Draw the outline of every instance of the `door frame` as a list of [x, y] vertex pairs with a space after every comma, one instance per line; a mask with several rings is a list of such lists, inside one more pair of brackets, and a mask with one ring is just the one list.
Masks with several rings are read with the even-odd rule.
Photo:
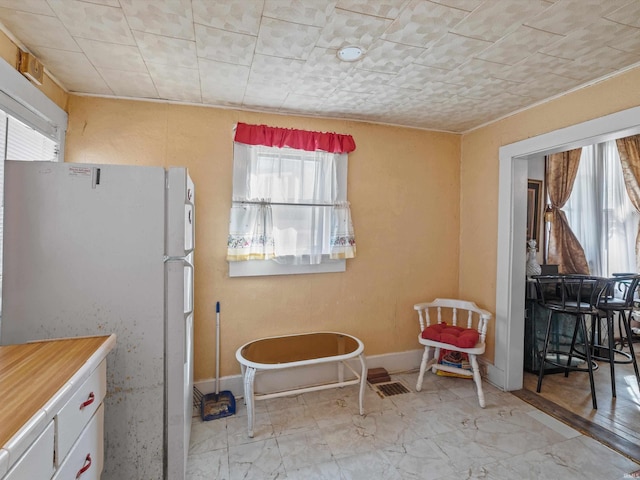
[[507, 391], [522, 389], [523, 383], [525, 286], [526, 272], [525, 266], [526, 252], [526, 224], [527, 162], [531, 159], [539, 160], [541, 156], [640, 133], [640, 107], [635, 107], [500, 147], [499, 152], [499, 185], [496, 296], [496, 320], [494, 365], [489, 365], [487, 371], [488, 381]]

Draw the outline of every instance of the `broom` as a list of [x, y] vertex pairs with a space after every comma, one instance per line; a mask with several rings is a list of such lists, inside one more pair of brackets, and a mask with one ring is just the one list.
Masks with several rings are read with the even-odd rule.
[[216, 362], [215, 385], [215, 393], [206, 394], [202, 397], [201, 406], [201, 415], [203, 420], [207, 421], [225, 417], [235, 414], [235, 399], [231, 391], [227, 391], [219, 392], [219, 375], [220, 353], [220, 302], [216, 302]]

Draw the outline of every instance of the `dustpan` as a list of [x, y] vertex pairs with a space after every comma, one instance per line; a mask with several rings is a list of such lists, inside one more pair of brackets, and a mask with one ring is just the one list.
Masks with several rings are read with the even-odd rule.
[[219, 393], [212, 393], [204, 395], [201, 404], [201, 416], [204, 421], [208, 421], [233, 415], [236, 409], [234, 395], [229, 391], [224, 391]]
[[231, 391], [225, 391], [219, 392], [219, 374], [220, 352], [220, 302], [216, 302], [216, 365], [215, 388], [215, 393], [205, 394], [201, 400], [201, 416], [204, 421], [208, 421], [229, 416], [235, 414], [236, 408], [235, 399]]

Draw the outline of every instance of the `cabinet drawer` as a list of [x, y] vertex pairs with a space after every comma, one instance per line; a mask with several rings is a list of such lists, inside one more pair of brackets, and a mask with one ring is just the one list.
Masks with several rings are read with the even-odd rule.
[[103, 424], [104, 414], [104, 407], [101, 403], [96, 412], [66, 457], [53, 478], [53, 480], [67, 480], [71, 479], [86, 480], [100, 480], [101, 475], [103, 468], [104, 438], [104, 428]]
[[94, 371], [88, 379], [81, 385], [73, 396], [62, 408], [57, 416], [57, 461], [58, 465], [63, 461], [85, 426], [92, 417], [103, 400], [106, 392], [106, 361], [103, 361]]
[[7, 480], [50, 479], [54, 472], [53, 451], [54, 453], [54, 423], [52, 420], [43, 433], [37, 438], [3, 479]]

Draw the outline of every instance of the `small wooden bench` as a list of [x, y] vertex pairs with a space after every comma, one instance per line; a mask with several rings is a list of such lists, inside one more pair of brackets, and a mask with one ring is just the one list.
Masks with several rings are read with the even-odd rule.
[[[360, 383], [359, 402], [360, 415], [364, 415], [363, 400], [367, 374], [367, 368], [363, 352], [364, 347], [361, 341], [353, 336], [337, 332], [315, 332], [309, 333], [263, 338], [246, 343], [236, 351], [236, 357], [241, 366], [243, 378], [245, 403], [247, 408], [249, 438], [254, 436], [254, 412], [255, 400], [261, 400], [356, 384]], [[291, 389], [272, 393], [257, 393], [253, 390], [256, 371], [270, 371], [296, 367], [315, 365], [330, 362], [338, 362], [338, 378], [336, 382]], [[346, 361], [358, 357], [361, 362], [361, 372], [356, 372]], [[344, 365], [357, 377], [349, 380], [344, 380]]]

